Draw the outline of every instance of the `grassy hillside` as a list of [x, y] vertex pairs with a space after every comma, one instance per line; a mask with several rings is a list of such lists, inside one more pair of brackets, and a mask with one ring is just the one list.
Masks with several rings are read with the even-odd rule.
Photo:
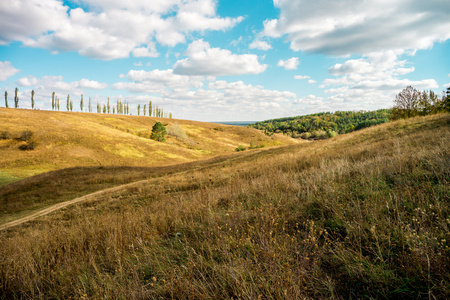
[[160, 169], [160, 175], [110, 194], [102, 194], [97, 200], [67, 208], [29, 223], [0, 232], [0, 298], [115, 298], [158, 299], [163, 298], [222, 299], [325, 299], [369, 298], [386, 299], [450, 299], [450, 181], [450, 114], [442, 114], [388, 123], [326, 140], [259, 151], [246, 152], [179, 172]]
[[[126, 166], [153, 167], [194, 161], [233, 152], [238, 145], [250, 146], [250, 144], [271, 146], [294, 143], [281, 135], [270, 138], [254, 129], [182, 120], [115, 115], [25, 110], [0, 108], [0, 186], [19, 179], [50, 171], [79, 166]], [[157, 120], [167, 125], [168, 134], [166, 143], [160, 143], [149, 139], [152, 127]], [[38, 144], [34, 151], [24, 151], [19, 149], [27, 144], [22, 137], [27, 130], [33, 133], [30, 140]]]

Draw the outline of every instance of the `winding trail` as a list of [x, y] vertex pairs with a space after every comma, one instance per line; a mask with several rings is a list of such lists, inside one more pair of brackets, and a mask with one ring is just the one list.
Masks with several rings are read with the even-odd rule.
[[275, 146], [274, 148], [253, 150], [252, 152], [242, 153], [216, 157], [202, 161], [193, 163], [182, 164], [183, 167], [173, 173], [169, 173], [159, 177], [149, 178], [101, 190], [70, 200], [52, 205], [46, 208], [26, 216], [6, 223], [0, 224], [0, 231], [31, 221], [71, 205], [91, 201], [95, 201], [99, 196], [108, 194], [128, 188], [134, 187], [156, 180], [154, 179], [170, 176], [177, 176], [194, 171], [211, 168], [222, 165], [225, 162], [234, 162], [263, 153], [270, 153], [280, 148]]
[[101, 195], [107, 194], [121, 190], [125, 188], [132, 187], [148, 182], [155, 178], [152, 178], [121, 185], [114, 187], [102, 190], [80, 197], [64, 202], [58, 203], [39, 211], [32, 214], [16, 220], [5, 223], [0, 225], [0, 231], [31, 221], [39, 217], [47, 215], [55, 211], [71, 205], [92, 200], [96, 200], [97, 197]]

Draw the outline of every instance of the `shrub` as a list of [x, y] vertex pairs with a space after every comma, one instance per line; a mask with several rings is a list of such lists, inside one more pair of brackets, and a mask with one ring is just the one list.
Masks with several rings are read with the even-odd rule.
[[169, 126], [167, 128], [167, 134], [181, 139], [189, 141], [189, 137], [181, 126], [177, 124], [173, 124], [175, 125]]
[[326, 132], [322, 130], [317, 130], [313, 132], [311, 137], [318, 139], [326, 139], [328, 137], [327, 132]]
[[7, 140], [5, 139], [9, 139], [9, 133], [7, 131], [4, 131], [0, 132], [0, 139]]
[[259, 145], [254, 145], [253, 140], [252, 142], [251, 140], [250, 145], [248, 149], [253, 149], [264, 148], [266, 145], [263, 143]]
[[336, 137], [337, 135], [337, 133], [335, 131], [329, 130], [326, 132], [329, 138]]
[[152, 132], [150, 138], [157, 141], [161, 142], [165, 142], [166, 141], [165, 136], [167, 133], [165, 126], [160, 122], [156, 122], [154, 126], [152, 128]]
[[26, 130], [22, 132], [19, 138], [19, 140], [24, 141], [26, 142], [30, 140], [33, 135], [33, 131], [32, 133], [30, 130]]
[[309, 139], [311, 137], [311, 133], [309, 132], [305, 132], [301, 134], [301, 138], [304, 139]]
[[235, 150], [235, 151], [240, 152], [241, 151], [245, 151], [246, 149], [243, 145], [239, 145]]

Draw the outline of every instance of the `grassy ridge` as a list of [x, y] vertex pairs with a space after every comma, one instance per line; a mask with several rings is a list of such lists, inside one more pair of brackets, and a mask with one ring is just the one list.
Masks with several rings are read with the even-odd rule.
[[[269, 147], [274, 145], [293, 144], [290, 139], [281, 135], [269, 138], [262, 133], [254, 129], [182, 120], [116, 115], [42, 111], [0, 108], [0, 185], [24, 178], [50, 171], [82, 166], [123, 166], [152, 167], [179, 164], [231, 153], [240, 144], [247, 146], [252, 142], [257, 145], [263, 144]], [[157, 120], [167, 125], [168, 134], [166, 143], [160, 143], [149, 139], [152, 127]], [[20, 147], [27, 143], [20, 139], [25, 131], [31, 131], [33, 135], [32, 139], [38, 146], [33, 151], [20, 151]]]
[[411, 299], [430, 298], [445, 299], [450, 297], [450, 209], [448, 205], [450, 190], [450, 115], [444, 114], [393, 122], [323, 141], [292, 146], [256, 153], [241, 160], [225, 161], [211, 167], [159, 178], [135, 188], [104, 196], [99, 201], [69, 208], [31, 223], [0, 233], [0, 294], [2, 298], [134, 298], [138, 299], [179, 298], [209, 299], [225, 298], [256, 299], [346, 298]]

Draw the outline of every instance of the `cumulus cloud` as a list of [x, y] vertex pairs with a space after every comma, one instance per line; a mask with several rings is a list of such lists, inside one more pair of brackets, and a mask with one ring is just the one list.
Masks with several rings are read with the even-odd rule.
[[350, 109], [359, 103], [361, 109], [375, 109], [383, 107], [390, 107], [395, 96], [402, 89], [409, 85], [413, 86], [418, 89], [434, 89], [439, 87], [435, 79], [411, 80], [400, 77], [414, 71], [414, 67], [405, 67], [409, 62], [399, 59], [404, 51], [383, 51], [385, 52], [373, 53], [366, 55], [359, 59], [352, 59], [348, 60], [343, 63], [336, 64], [328, 69], [329, 74], [335, 77], [325, 79], [319, 87], [322, 88], [329, 87], [323, 92], [332, 95], [326, 100], [335, 103], [341, 103], [341, 107], [347, 107]]
[[17, 82], [18, 85], [21, 86], [26, 86], [24, 87], [32, 86], [36, 85], [38, 82], [36, 77], [30, 75], [30, 76], [20, 78]]
[[362, 1], [356, 0], [344, 0], [340, 1], [326, 0], [309, 1], [305, 0], [278, 0], [273, 3], [281, 11], [278, 19], [265, 20], [263, 36], [276, 38], [286, 36], [292, 50], [320, 53], [335, 55], [364, 54], [388, 50], [411, 49], [424, 49], [432, 47], [433, 43], [445, 41], [450, 38], [450, 1], [432, 0], [425, 2], [421, 0], [387, 1], [383, 0]]
[[172, 69], [164, 70], [155, 69], [151, 71], [137, 70], [131, 70], [125, 75], [121, 75], [122, 78], [127, 78], [129, 82], [119, 82], [114, 84], [111, 88], [118, 89], [123, 89], [135, 93], [146, 93], [159, 94], [175, 90], [186, 91], [192, 88], [200, 88], [203, 84], [203, 80], [211, 80], [210, 78], [206, 78], [202, 76], [189, 76], [174, 74]]
[[1, 62], [0, 60], [0, 81], [5, 81], [12, 76], [18, 73], [20, 70], [17, 69], [12, 66], [11, 62], [7, 61]]
[[147, 47], [139, 47], [132, 50], [132, 53], [134, 57], [149, 57], [154, 58], [159, 57], [159, 53], [156, 50], [155, 44], [154, 43], [150, 43]]
[[285, 61], [281, 60], [279, 60], [277, 66], [284, 67], [286, 71], [287, 70], [293, 70], [297, 69], [298, 66], [300, 62], [298, 57], [293, 57]]
[[84, 78], [80, 80], [79, 79], [77, 86], [84, 89], [94, 89], [99, 90], [107, 87], [109, 86], [105, 83], [101, 83], [97, 81], [92, 81]]
[[250, 49], [257, 49], [266, 51], [272, 49], [272, 46], [265, 41], [255, 40], [249, 46]]
[[81, 55], [99, 59], [108, 60], [128, 57], [131, 51], [134, 57], [158, 57], [157, 51], [153, 48], [155, 40], [162, 45], [172, 46], [185, 42], [185, 36], [195, 32], [202, 32], [212, 30], [228, 30], [243, 20], [243, 17], [231, 18], [227, 17], [223, 18], [216, 15], [216, 0], [190, 0], [182, 1], [178, 0], [158, 1], [130, 1], [82, 0], [83, 4], [90, 8], [86, 11], [80, 7], [71, 9], [58, 0], [5, 0], [0, 3], [0, 44], [6, 44], [12, 41], [20, 41], [27, 46], [49, 49], [53, 51], [77, 51]]
[[174, 74], [187, 75], [209, 75], [213, 76], [230, 75], [253, 74], [258, 74], [265, 71], [268, 66], [260, 64], [256, 55], [248, 54], [239, 55], [231, 53], [231, 51], [218, 48], [211, 48], [208, 42], [206, 42], [201, 39], [191, 43], [185, 53], [189, 57], [178, 61], [173, 67]]

